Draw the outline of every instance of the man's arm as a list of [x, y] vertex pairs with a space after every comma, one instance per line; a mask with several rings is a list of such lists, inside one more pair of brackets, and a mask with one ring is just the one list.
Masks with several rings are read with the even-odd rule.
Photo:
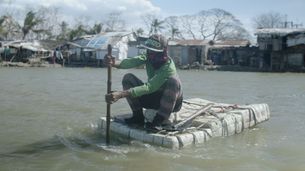
[[109, 104], [115, 103], [117, 101], [122, 98], [126, 98], [127, 97], [131, 95], [129, 94], [131, 94], [129, 90], [126, 90], [122, 91], [116, 91], [109, 94], [106, 94], [105, 97], [106, 102]]
[[146, 60], [146, 56], [144, 55], [141, 55], [137, 56], [130, 58], [123, 59], [122, 61], [115, 61], [114, 57], [113, 59], [112, 57], [111, 59], [106, 56], [105, 55], [104, 62], [106, 66], [110, 65], [116, 68], [123, 69], [127, 69], [132, 68], [145, 64]]
[[119, 68], [121, 61], [115, 61], [112, 65], [112, 67]]

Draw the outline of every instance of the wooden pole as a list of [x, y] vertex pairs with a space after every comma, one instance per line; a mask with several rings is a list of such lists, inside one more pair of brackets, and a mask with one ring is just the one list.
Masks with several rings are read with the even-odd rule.
[[191, 121], [197, 117], [198, 116], [203, 114], [213, 106], [213, 103], [208, 103], [207, 105], [200, 109], [190, 116], [184, 120], [183, 120], [180, 122], [174, 125], [173, 128], [176, 130], [181, 127], [185, 125], [187, 123]]
[[[106, 144], [109, 145], [110, 141], [110, 122], [111, 108], [111, 104], [107, 103], [107, 107], [106, 124]], [[110, 65], [108, 65], [107, 71], [108, 75], [107, 80], [107, 94], [111, 93], [112, 79], [112, 66]], [[107, 57], [108, 58], [112, 60], [112, 47], [109, 43], [107, 48], [108, 52]]]

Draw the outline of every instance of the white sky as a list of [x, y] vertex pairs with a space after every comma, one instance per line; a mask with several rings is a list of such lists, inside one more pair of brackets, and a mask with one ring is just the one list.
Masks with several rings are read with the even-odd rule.
[[273, 12], [277, 12], [287, 15], [287, 20], [296, 22], [298, 24], [302, 23], [305, 28], [305, 0], [152, 0], [152, 3], [156, 6], [160, 7], [161, 10], [160, 13], [165, 16], [172, 15], [177, 15], [190, 14], [198, 12], [202, 10], [206, 10], [214, 8], [218, 8], [223, 9], [231, 13], [244, 24], [245, 28], [249, 30], [249, 31], [253, 31], [253, 26], [252, 21], [254, 17], [264, 13]]
[[7, 11], [24, 14], [25, 9], [36, 8], [42, 5], [48, 7], [59, 7], [59, 13], [63, 15], [62, 18], [72, 20], [81, 16], [89, 17], [93, 21], [103, 21], [106, 13], [107, 14], [114, 11], [121, 11], [123, 17], [126, 21], [129, 28], [136, 27], [137, 24], [143, 24], [141, 17], [144, 14], [155, 14], [163, 18], [172, 15], [194, 14], [202, 10], [206, 10], [214, 8], [219, 8], [230, 12], [243, 23], [246, 29], [252, 32], [252, 18], [260, 14], [266, 13], [271, 11], [287, 14], [289, 20], [299, 23], [302, 23], [305, 28], [305, 0], [0, 0], [0, 15]]

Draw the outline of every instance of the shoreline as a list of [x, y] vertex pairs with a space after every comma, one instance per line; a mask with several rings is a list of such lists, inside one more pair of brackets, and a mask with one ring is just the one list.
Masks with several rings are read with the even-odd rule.
[[45, 62], [44, 63], [42, 62], [29, 63], [17, 62], [9, 62], [3, 61], [1, 62], [0, 63], [0, 67], [54, 67], [59, 68], [63, 66], [59, 64], [52, 64]]
[[[258, 68], [245, 66], [231, 65], [203, 65], [205, 66], [191, 67], [180, 66], [176, 68], [179, 70], [192, 70], [213, 71], [222, 71], [243, 72], [257, 72], [278, 73], [283, 73], [287, 72], [300, 73], [305, 73], [305, 68], [284, 70], [280, 71], [272, 71], [268, 68], [261, 68], [263, 69]], [[85, 66], [69, 65], [61, 66], [63, 65], [57, 63], [55, 64], [51, 64], [47, 62], [35, 62], [29, 63], [17, 62], [13, 62], [1, 61], [0, 63], [0, 67], [26, 67], [24, 68], [31, 67], [40, 67], [49, 68], [47, 67], [60, 68], [64, 67], [71, 68], [72, 68], [93, 67], [91, 66]], [[140, 68], [138, 69], [142, 69], [144, 68]], [[104, 67], [99, 67], [102, 68]]]

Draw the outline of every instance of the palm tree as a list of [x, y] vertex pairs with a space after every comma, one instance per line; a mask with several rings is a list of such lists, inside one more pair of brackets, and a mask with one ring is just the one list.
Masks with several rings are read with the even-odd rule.
[[[30, 31], [35, 31], [34, 28], [34, 27], [43, 22], [43, 20], [37, 17], [35, 12], [31, 11], [29, 11], [26, 15], [24, 22], [24, 24], [22, 28], [23, 36], [23, 40], [24, 40], [26, 36], [27, 36]], [[37, 31], [35, 32], [41, 32], [41, 30]]]
[[2, 35], [4, 31], [4, 30], [0, 24], [0, 41], [2, 38], [3, 40]]
[[70, 31], [69, 34], [69, 40], [71, 41], [76, 38], [84, 35], [85, 33], [86, 35], [86, 30], [85, 30], [83, 25], [81, 24], [75, 29]]
[[61, 31], [59, 35], [57, 36], [57, 40], [67, 40], [68, 38], [68, 23], [64, 21], [61, 22], [59, 26], [60, 26], [60, 31]]
[[1, 16], [0, 21], [0, 28], [2, 28], [2, 24], [4, 23], [6, 16]]
[[2, 16], [0, 19], [0, 39], [2, 34], [4, 37], [6, 33], [6, 29], [4, 27], [5, 24], [2, 24], [5, 22], [6, 18], [6, 16]]
[[151, 25], [150, 31], [149, 34], [157, 34], [159, 32], [163, 29], [164, 29], [164, 25], [163, 27], [164, 21], [160, 21], [157, 19], [153, 19]]
[[3, 34], [4, 30], [1, 24], [0, 25], [0, 39], [2, 34]]
[[14, 20], [12, 16], [8, 15], [4, 15], [0, 17], [0, 35], [1, 35], [3, 39], [8, 40], [9, 36], [11, 38], [9, 39], [14, 39], [14, 36], [17, 36], [20, 32], [21, 27], [20, 26], [17, 21]]
[[87, 30], [87, 34], [99, 34], [102, 30], [102, 26], [103, 28], [102, 23], [96, 24], [98, 23], [94, 24], [94, 25], [88, 32]]
[[138, 28], [136, 31], [136, 35], [139, 36], [143, 35], [144, 34], [144, 30], [142, 28]]
[[176, 28], [172, 27], [170, 31], [171, 31], [171, 38], [174, 39], [174, 38], [179, 36], [181, 33], [178, 28]]

